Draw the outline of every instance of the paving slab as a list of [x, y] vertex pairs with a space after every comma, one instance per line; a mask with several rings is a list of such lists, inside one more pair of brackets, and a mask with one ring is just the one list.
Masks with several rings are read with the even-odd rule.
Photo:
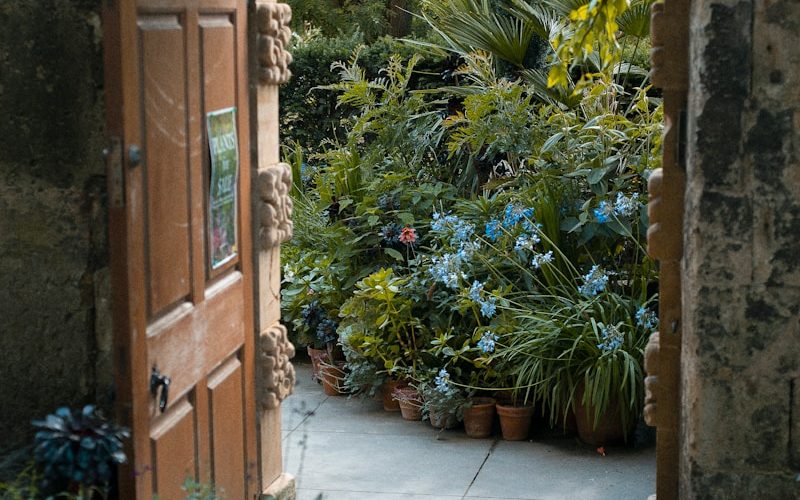
[[406, 436], [377, 434], [358, 434], [339, 432], [303, 432], [302, 428], [293, 432], [285, 443], [289, 445], [284, 457], [286, 470], [298, 478], [298, 487], [330, 491], [372, 492], [456, 496], [463, 496], [491, 447], [491, 441], [483, 441], [460, 439], [448, 439], [436, 440], [434, 435], [427, 436], [413, 435]]
[[[599, 455], [594, 448], [569, 439], [552, 439], [541, 442], [516, 442], [500, 441], [489, 456], [468, 492], [466, 498], [490, 498], [494, 497], [539, 500], [592, 500], [645, 499], [654, 492], [655, 478], [655, 458], [653, 448], [637, 449], [621, 447], [606, 447], [606, 456]], [[510, 480], [498, 481], [498, 478], [514, 478]]]
[[655, 448], [651, 447], [641, 449], [606, 447], [607, 457], [600, 456], [594, 449], [571, 438], [557, 437], [541, 432], [534, 435], [532, 441], [508, 442], [498, 439], [471, 440], [460, 430], [438, 432], [425, 422], [407, 422], [397, 413], [385, 412], [379, 400], [365, 400], [323, 395], [322, 387], [311, 380], [310, 365], [299, 363], [296, 367], [298, 374], [298, 388], [283, 404], [283, 424], [284, 470], [297, 476], [298, 500], [316, 500], [321, 493], [324, 500], [450, 500], [454, 499], [487, 500], [613, 500], [644, 499], [655, 490]]
[[452, 496], [434, 495], [401, 494], [395, 493], [367, 492], [345, 491], [326, 491], [301, 488], [297, 490], [297, 500], [459, 500], [463, 497], [459, 495]]

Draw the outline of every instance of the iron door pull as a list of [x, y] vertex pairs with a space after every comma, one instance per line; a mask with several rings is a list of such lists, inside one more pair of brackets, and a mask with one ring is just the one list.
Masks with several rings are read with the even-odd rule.
[[152, 369], [150, 381], [150, 391], [152, 396], [156, 397], [160, 385], [161, 391], [158, 406], [161, 413], [163, 413], [167, 407], [169, 388], [171, 381], [170, 377], [161, 374], [155, 366]]

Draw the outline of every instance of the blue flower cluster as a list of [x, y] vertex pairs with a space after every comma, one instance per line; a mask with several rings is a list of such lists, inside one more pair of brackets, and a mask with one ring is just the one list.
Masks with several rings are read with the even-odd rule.
[[613, 325], [604, 326], [601, 330], [602, 343], [596, 345], [598, 348], [604, 351], [611, 351], [619, 348], [622, 344], [624, 340], [624, 333], [619, 331], [617, 327]]
[[597, 222], [601, 224], [605, 223], [609, 221], [609, 216], [612, 211], [612, 207], [604, 200], [599, 203], [598, 207], [593, 210], [593, 213]]
[[622, 217], [630, 217], [634, 215], [638, 209], [639, 205], [636, 194], [630, 197], [625, 196], [622, 192], [618, 192], [617, 195], [614, 210], [615, 214]]
[[541, 239], [537, 233], [533, 233], [531, 234], [523, 234], [518, 237], [515, 243], [515, 250], [518, 251], [525, 251], [523, 250], [533, 251], [535, 245], [541, 242]]
[[531, 264], [534, 268], [539, 269], [544, 264], [553, 262], [553, 254], [552, 250], [544, 254], [540, 253], [535, 254], [531, 262]]
[[310, 330], [315, 331], [317, 338], [323, 343], [335, 342], [338, 338], [337, 333], [338, 323], [329, 317], [326, 311], [321, 305], [318, 300], [313, 300], [302, 309], [301, 313], [304, 323], [308, 326]]
[[658, 318], [655, 312], [648, 309], [643, 306], [637, 310], [635, 317], [638, 326], [641, 326], [648, 330], [653, 330], [658, 327]]
[[491, 219], [485, 226], [485, 234], [486, 238], [495, 243], [502, 235], [501, 222], [496, 219]]
[[478, 348], [485, 353], [490, 353], [494, 352], [495, 348], [495, 344], [499, 337], [495, 334], [490, 331], [485, 331], [477, 344]]
[[449, 394], [455, 391], [450, 382], [450, 376], [446, 369], [442, 368], [438, 373], [434, 380], [436, 390], [443, 394]]
[[461, 252], [457, 253], [447, 253], [441, 256], [432, 256], [432, 264], [428, 271], [434, 280], [442, 283], [448, 287], [457, 290], [461, 279], [466, 279], [467, 277], [462, 268], [464, 257]]
[[444, 215], [438, 212], [434, 212], [432, 216], [431, 229], [435, 231], [450, 234], [450, 243], [455, 246], [459, 246], [464, 243], [469, 241], [473, 235], [475, 230], [475, 226], [461, 219], [457, 216], [448, 214]]
[[505, 209], [503, 221], [502, 223], [505, 228], [510, 229], [514, 228], [522, 221], [523, 229], [530, 232], [533, 228], [532, 220], [534, 215], [534, 209], [529, 207], [528, 208], [512, 204], [508, 204]]
[[496, 313], [496, 305], [497, 299], [494, 295], [489, 295], [485, 298], [483, 297], [484, 293], [484, 284], [476, 280], [475, 279], [469, 291], [469, 295], [470, 299], [480, 306], [482, 316], [489, 318], [493, 317]]
[[601, 269], [598, 265], [594, 265], [588, 273], [583, 276], [584, 284], [578, 288], [578, 292], [586, 296], [595, 296], [605, 290], [608, 282], [608, 276], [605, 271]]

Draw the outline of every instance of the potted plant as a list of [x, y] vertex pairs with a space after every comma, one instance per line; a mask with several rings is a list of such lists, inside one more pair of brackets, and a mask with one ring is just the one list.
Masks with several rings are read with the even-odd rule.
[[423, 399], [416, 388], [409, 386], [404, 387], [399, 387], [393, 390], [393, 398], [397, 401], [400, 408], [402, 418], [406, 420], [417, 421], [421, 420], [422, 414]]
[[123, 441], [130, 436], [130, 432], [104, 419], [93, 405], [88, 405], [79, 410], [72, 410], [66, 407], [61, 407], [44, 419], [33, 421], [33, 426], [38, 429], [35, 438], [34, 458], [37, 465], [41, 470], [43, 479], [43, 491], [58, 494], [65, 492], [78, 494], [78, 498], [92, 498], [95, 493], [103, 496], [108, 494], [114, 468], [127, 460], [123, 448]]
[[446, 369], [442, 368], [437, 373], [433, 381], [423, 382], [416, 386], [423, 399], [423, 415], [427, 414], [431, 424], [434, 428], [445, 429], [454, 428], [462, 419], [462, 411], [466, 398], [462, 391], [451, 383], [449, 374]]

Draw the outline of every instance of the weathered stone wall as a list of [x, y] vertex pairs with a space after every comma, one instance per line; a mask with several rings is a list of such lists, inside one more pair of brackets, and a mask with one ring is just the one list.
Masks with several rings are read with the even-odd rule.
[[101, 156], [103, 135], [102, 81], [102, 38], [98, 0], [0, 0], [0, 221], [0, 409], [0, 453], [29, 441], [30, 420], [48, 413], [61, 404], [77, 405], [90, 401], [107, 403], [111, 379], [110, 360], [110, 325], [108, 309], [107, 249], [104, 164]]
[[694, 0], [692, 9], [687, 178], [684, 269], [684, 340], [682, 354], [683, 402], [682, 427], [681, 498], [775, 499], [798, 498], [800, 492], [800, 391], [800, 149], [800, 2], [789, 0], [754, 1]]

